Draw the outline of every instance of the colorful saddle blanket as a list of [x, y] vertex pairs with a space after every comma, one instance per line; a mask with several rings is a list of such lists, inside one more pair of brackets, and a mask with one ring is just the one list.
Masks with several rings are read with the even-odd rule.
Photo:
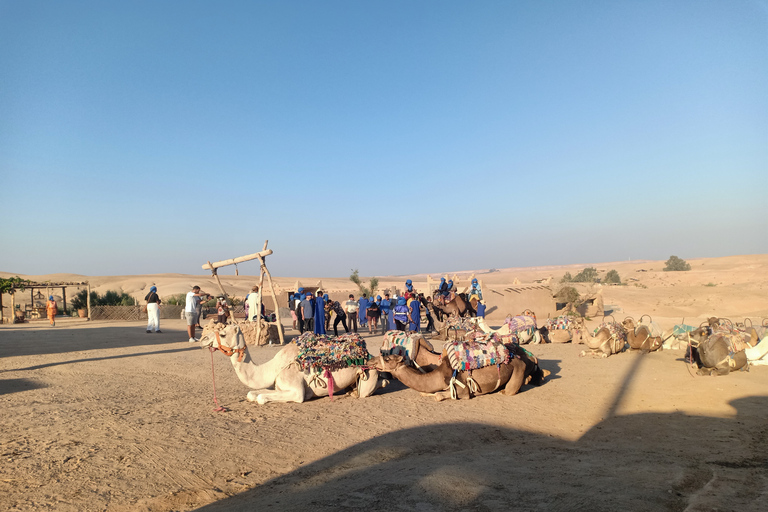
[[545, 325], [548, 331], [561, 330], [567, 330], [571, 329], [575, 326], [572, 318], [568, 316], [559, 316], [555, 318], [550, 318], [546, 320]]
[[518, 316], [512, 317], [507, 317], [505, 321], [509, 329], [510, 333], [516, 333], [531, 330], [537, 329], [536, 321], [533, 317], [525, 315]]
[[599, 325], [593, 332], [593, 336], [596, 336], [599, 331], [604, 328], [607, 328], [610, 334], [614, 339], [619, 341], [623, 343], [627, 343], [627, 331], [625, 327], [617, 322], [604, 322]]
[[416, 336], [410, 336], [405, 332], [397, 330], [391, 330], [386, 332], [380, 349], [381, 355], [401, 355], [406, 363], [408, 364], [412, 361], [415, 354], [416, 343], [419, 338]]
[[303, 370], [319, 371], [325, 369], [332, 371], [352, 366], [365, 365], [371, 357], [368, 351], [364, 340], [356, 333], [349, 333], [337, 337], [328, 335], [316, 335], [311, 332], [305, 332], [295, 341], [299, 349], [296, 361]]
[[461, 317], [457, 317], [451, 316], [446, 319], [445, 325], [450, 329], [462, 329], [468, 331], [473, 331], [479, 329], [475, 323], [472, 318]]
[[446, 344], [445, 348], [450, 365], [454, 370], [463, 371], [471, 370], [499, 364], [503, 364], [508, 362], [510, 358], [510, 351], [500, 340], [498, 336], [493, 332], [473, 341], [451, 341]]

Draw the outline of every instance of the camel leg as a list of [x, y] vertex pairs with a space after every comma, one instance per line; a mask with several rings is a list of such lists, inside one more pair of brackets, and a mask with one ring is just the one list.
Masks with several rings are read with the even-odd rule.
[[519, 359], [514, 359], [509, 363], [512, 368], [512, 374], [504, 388], [503, 394], [510, 396], [517, 394], [522, 386], [526, 377], [525, 373], [527, 368], [526, 363]]
[[275, 382], [275, 390], [256, 394], [253, 392], [248, 392], [248, 399], [263, 405], [269, 402], [292, 402], [301, 403], [305, 400], [306, 394], [306, 384], [302, 373], [290, 368], [288, 368], [279, 373]]
[[[449, 399], [451, 399], [451, 395], [450, 391], [441, 391], [433, 394], [434, 397], [437, 402], [440, 402]], [[468, 398], [468, 392], [465, 397], [463, 398]]]

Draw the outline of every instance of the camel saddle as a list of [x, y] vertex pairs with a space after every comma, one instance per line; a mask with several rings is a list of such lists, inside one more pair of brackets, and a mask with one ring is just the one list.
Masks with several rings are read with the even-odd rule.
[[405, 332], [397, 330], [390, 330], [385, 333], [380, 351], [382, 355], [401, 355], [406, 363], [410, 364], [415, 353], [415, 344], [418, 343], [419, 337], [415, 336], [410, 336]]
[[339, 336], [317, 335], [311, 332], [306, 332], [294, 341], [300, 350], [295, 360], [303, 370], [317, 371], [326, 370], [332, 371], [352, 366], [364, 366], [371, 357], [364, 341], [357, 333], [350, 333]]
[[445, 346], [445, 348], [450, 365], [454, 370], [463, 371], [467, 371], [494, 365], [504, 364], [510, 361], [510, 351], [495, 333], [484, 335], [481, 333], [476, 333], [478, 338], [462, 341], [461, 340], [449, 341]]

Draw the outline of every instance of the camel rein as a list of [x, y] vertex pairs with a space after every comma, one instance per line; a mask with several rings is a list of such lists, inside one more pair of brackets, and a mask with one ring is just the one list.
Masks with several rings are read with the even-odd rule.
[[244, 356], [245, 348], [235, 348], [222, 345], [220, 335], [218, 331], [215, 331], [216, 338], [218, 347], [210, 347], [214, 350], [219, 350], [224, 354], [231, 357], [234, 353], [238, 353], [238, 362], [243, 362]]

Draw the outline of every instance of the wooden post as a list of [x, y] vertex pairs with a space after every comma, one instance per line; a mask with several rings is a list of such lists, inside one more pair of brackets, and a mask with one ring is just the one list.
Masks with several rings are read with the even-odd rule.
[[[276, 319], [277, 323], [280, 342], [281, 345], [284, 345], [285, 343], [281, 319], [279, 309], [280, 309], [272, 279], [271, 280], [271, 275], [268, 270], [265, 263], [264, 257], [259, 256], [259, 260], [262, 265], [263, 270], [267, 277], [273, 297], [275, 308]], [[268, 239], [265, 243], [265, 249], [268, 242]]]
[[89, 282], [87, 284], [87, 320], [90, 321], [91, 319], [91, 290]]
[[10, 322], [12, 325], [15, 321], [16, 316], [15, 313], [15, 289], [11, 289], [11, 313], [10, 318], [11, 318]]
[[66, 287], [64, 286], [62, 286], [62, 296], [63, 308], [65, 316], [67, 315], [67, 310], [66, 291]]
[[[261, 264], [260, 267], [259, 292], [256, 305], [257, 309], [257, 328], [256, 335], [257, 345], [260, 341], [261, 323], [261, 308], [263, 292], [263, 282], [265, 265], [261, 256], [257, 256]], [[265, 251], [267, 246], [268, 241], [265, 241], [265, 243], [263, 251]], [[256, 253], [257, 255], [260, 253]]]

